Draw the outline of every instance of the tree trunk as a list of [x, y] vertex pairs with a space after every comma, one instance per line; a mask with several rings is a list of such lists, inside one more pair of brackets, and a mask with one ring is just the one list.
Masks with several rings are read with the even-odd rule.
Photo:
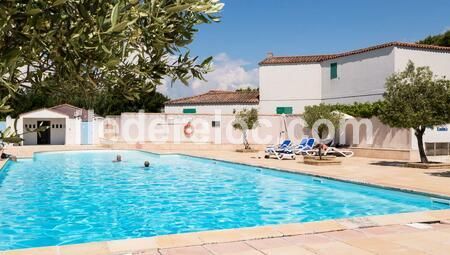
[[423, 139], [423, 135], [425, 132], [426, 128], [424, 127], [420, 127], [415, 129], [415, 135], [417, 139], [419, 152], [420, 154], [420, 158], [422, 163], [429, 163], [427, 156], [424, 149]]
[[319, 160], [322, 160], [322, 147], [320, 143], [319, 146], [318, 150], [319, 156]]
[[251, 148], [247, 139], [247, 132], [245, 131], [243, 131], [243, 139], [244, 149], [246, 150], [250, 150]]

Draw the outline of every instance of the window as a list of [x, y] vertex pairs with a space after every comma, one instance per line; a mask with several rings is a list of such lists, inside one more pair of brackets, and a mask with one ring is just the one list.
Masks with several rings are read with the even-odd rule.
[[196, 109], [194, 108], [184, 108], [183, 111], [184, 114], [194, 114], [196, 113]]
[[63, 128], [63, 125], [62, 124], [58, 125], [61, 127], [59, 128]]
[[277, 107], [276, 109], [276, 113], [279, 114], [292, 114], [293, 112], [293, 108], [291, 107]]
[[220, 127], [220, 121], [212, 121], [212, 127]]
[[330, 68], [330, 77], [331, 79], [335, 79], [338, 78], [337, 67], [337, 63], [331, 63]]
[[56, 125], [52, 124], [52, 129], [56, 127], [54, 126]]

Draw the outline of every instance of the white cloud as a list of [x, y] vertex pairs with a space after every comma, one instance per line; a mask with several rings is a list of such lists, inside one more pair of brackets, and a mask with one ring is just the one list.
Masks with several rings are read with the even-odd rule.
[[259, 82], [258, 72], [257, 68], [247, 70], [243, 67], [250, 64], [241, 59], [231, 59], [226, 53], [221, 53], [214, 57], [213, 71], [205, 75], [206, 81], [201, 81], [197, 79], [192, 80], [187, 87], [178, 81], [171, 86], [169, 81], [158, 87], [158, 91], [168, 96], [172, 99], [196, 95], [212, 90], [224, 90], [233, 91], [237, 89], [250, 87], [254, 88], [258, 87]]

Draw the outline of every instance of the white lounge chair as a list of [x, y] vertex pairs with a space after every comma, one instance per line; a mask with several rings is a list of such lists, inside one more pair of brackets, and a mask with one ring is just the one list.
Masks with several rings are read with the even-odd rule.
[[[333, 155], [337, 156], [344, 157], [348, 158], [353, 156], [354, 154], [354, 152], [349, 150], [341, 150], [334, 147], [329, 147], [325, 150], [322, 150], [321, 152], [323, 156], [329, 155]], [[306, 151], [307, 156], [308, 155], [315, 156], [319, 155], [319, 149], [313, 149]]]
[[287, 147], [283, 149], [274, 150], [276, 149], [268, 149], [271, 151], [268, 153], [266, 153], [265, 158], [270, 158], [271, 156], [275, 156], [278, 160], [289, 159], [295, 160], [296, 156], [296, 155], [291, 148]]
[[352, 157], [354, 154], [354, 152], [349, 150], [341, 150], [334, 147], [329, 147], [327, 150], [327, 154], [330, 154], [338, 156], [347, 157]]

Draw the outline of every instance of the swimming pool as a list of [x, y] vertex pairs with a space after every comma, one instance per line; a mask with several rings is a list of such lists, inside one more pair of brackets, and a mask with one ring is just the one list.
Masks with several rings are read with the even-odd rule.
[[[432, 202], [430, 197], [325, 179], [319, 180], [310, 176], [295, 174], [243, 165], [177, 155], [162, 156], [138, 151], [86, 151], [82, 152], [65, 152], [37, 153], [33, 159], [21, 160], [17, 163], [9, 162], [0, 173], [0, 250], [144, 237], [177, 233], [312, 221], [358, 216], [377, 215], [438, 209], [449, 209], [447, 205]], [[113, 163], [116, 154], [122, 155], [123, 162]], [[151, 161], [151, 168], [142, 167], [145, 160]]]

